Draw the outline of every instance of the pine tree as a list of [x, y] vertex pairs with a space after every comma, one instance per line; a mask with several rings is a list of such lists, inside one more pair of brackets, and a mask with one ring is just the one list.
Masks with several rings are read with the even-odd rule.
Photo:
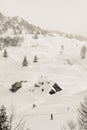
[[8, 118], [6, 114], [6, 108], [3, 106], [5, 105], [1, 106], [0, 111], [0, 130], [9, 130], [9, 123], [7, 118]]
[[2, 45], [0, 43], [0, 50], [2, 50]]
[[8, 57], [6, 49], [5, 48], [3, 55], [3, 57], [6, 57], [4, 58]]
[[34, 39], [38, 39], [38, 31], [36, 31], [33, 37]]
[[25, 56], [23, 61], [22, 64], [23, 68], [25, 66], [28, 66], [28, 62], [26, 56]]
[[82, 59], [84, 59], [87, 51], [87, 49], [85, 45], [83, 45], [81, 49], [81, 54], [80, 54]]
[[79, 112], [78, 119], [79, 130], [87, 130], [87, 98], [85, 98], [83, 103], [80, 104]]
[[38, 59], [36, 55], [34, 58], [34, 62], [33, 60], [34, 63], [38, 62]]

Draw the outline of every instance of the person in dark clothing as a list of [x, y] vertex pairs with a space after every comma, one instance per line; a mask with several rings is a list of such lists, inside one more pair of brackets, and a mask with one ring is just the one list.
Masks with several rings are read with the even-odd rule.
[[51, 120], [53, 120], [53, 114], [51, 112]]

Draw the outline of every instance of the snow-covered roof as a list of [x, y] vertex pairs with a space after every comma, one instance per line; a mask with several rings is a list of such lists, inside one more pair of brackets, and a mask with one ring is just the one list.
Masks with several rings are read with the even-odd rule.
[[[46, 79], [48, 78], [46, 77], [41, 76], [39, 80], [33, 85], [33, 87], [32, 91], [36, 93], [40, 93], [40, 92], [44, 91], [44, 93], [49, 93], [52, 89], [55, 93], [56, 92], [55, 88], [53, 86], [55, 83], [56, 85], [58, 84], [54, 81]], [[58, 85], [58, 87], [59, 87], [59, 86]]]

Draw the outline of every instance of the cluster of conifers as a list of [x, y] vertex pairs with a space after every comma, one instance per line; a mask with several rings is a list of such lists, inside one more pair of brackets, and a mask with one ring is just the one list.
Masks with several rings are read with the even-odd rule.
[[[23, 68], [24, 66], [28, 66], [28, 61], [26, 57], [26, 55], [23, 60], [22, 64]], [[7, 54], [6, 48], [3, 53], [3, 57], [6, 58], [8, 57], [8, 52]], [[33, 62], [36, 63], [38, 62], [38, 59], [36, 55], [35, 56]]]

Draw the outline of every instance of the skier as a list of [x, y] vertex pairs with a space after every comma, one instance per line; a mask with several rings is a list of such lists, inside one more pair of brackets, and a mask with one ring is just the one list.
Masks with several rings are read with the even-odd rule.
[[51, 120], [53, 120], [53, 114], [51, 112]]

